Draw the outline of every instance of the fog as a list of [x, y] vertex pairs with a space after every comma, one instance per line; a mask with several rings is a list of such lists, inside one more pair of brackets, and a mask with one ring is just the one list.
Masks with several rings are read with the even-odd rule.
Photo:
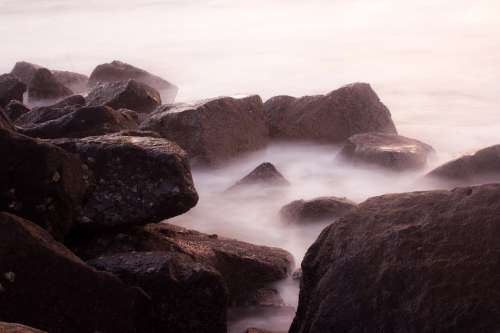
[[[500, 63], [500, 22], [497, 17], [500, 10], [499, 0], [446, 0], [418, 1], [396, 0], [339, 0], [285, 1], [271, 0], [167, 1], [111, 0], [105, 1], [51, 0], [0, 0], [0, 33], [1, 37], [0, 72], [8, 72], [17, 60], [25, 60], [56, 69], [71, 70], [88, 74], [98, 64], [118, 59], [154, 72], [179, 86], [178, 102], [222, 95], [256, 93], [266, 98], [279, 94], [301, 95], [326, 93], [344, 84], [359, 81], [369, 82], [390, 110], [399, 132], [430, 144], [437, 150], [437, 158], [429, 167], [482, 147], [500, 142]], [[328, 195], [345, 197], [359, 202], [373, 195], [435, 187], [421, 180], [422, 173], [388, 174], [380, 170], [347, 167], [335, 161], [336, 147], [301, 144], [277, 144], [216, 171], [194, 170], [194, 178], [201, 198], [197, 208], [171, 221], [183, 226], [266, 245], [278, 246], [293, 252], [298, 266], [306, 250], [325, 224], [297, 227], [283, 225], [276, 216], [280, 207], [291, 200]], [[220, 193], [263, 161], [272, 161], [293, 185], [286, 190], [252, 189], [228, 197]], [[287, 329], [291, 314], [246, 314], [242, 322], [232, 322], [232, 329], [235, 333], [252, 324], [271, 329]], [[289, 281], [279, 285], [288, 304], [295, 306], [298, 287]]]

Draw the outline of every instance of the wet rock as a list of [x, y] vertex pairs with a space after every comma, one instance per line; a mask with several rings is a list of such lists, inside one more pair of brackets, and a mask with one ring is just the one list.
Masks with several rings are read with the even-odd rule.
[[474, 184], [500, 181], [500, 145], [495, 145], [480, 150], [471, 155], [466, 155], [452, 161], [448, 162], [441, 166], [431, 171], [427, 176], [433, 178], [443, 180], [455, 184]]
[[380, 132], [396, 134], [396, 130], [389, 111], [369, 85], [365, 83], [355, 83], [336, 90], [326, 95], [308, 96], [297, 98], [286, 96], [279, 96], [269, 99], [264, 106], [271, 137], [280, 140], [302, 140], [329, 143], [337, 143], [345, 141], [354, 134], [369, 132]]
[[45, 101], [51, 101], [58, 100], [65, 97], [74, 94], [71, 90], [58, 81], [48, 69], [44, 68], [39, 68], [34, 74], [31, 80], [28, 85], [28, 98], [30, 102]]
[[209, 235], [164, 223], [159, 223], [122, 230], [120, 234], [99, 235], [93, 238], [72, 240], [71, 247], [81, 257], [89, 259], [104, 255], [135, 251], [157, 251], [183, 253], [189, 255], [197, 262], [211, 266], [220, 272], [229, 291], [231, 304], [244, 304], [255, 295], [256, 290], [266, 287], [271, 283], [278, 281], [287, 277], [293, 268], [293, 257], [287, 251], [276, 248], [255, 245], [214, 235]]
[[253, 185], [270, 186], [289, 186], [290, 184], [279, 171], [278, 171], [274, 165], [268, 162], [264, 162], [255, 168], [254, 170], [231, 186], [228, 190], [229, 191]]
[[80, 95], [72, 95], [54, 104], [49, 106], [35, 107], [31, 111], [20, 116], [15, 122], [16, 125], [23, 127], [30, 127], [49, 121], [54, 120], [68, 114], [73, 112], [85, 105], [85, 99]]
[[99, 83], [122, 81], [132, 79], [145, 84], [155, 89], [160, 92], [162, 99], [165, 103], [171, 103], [175, 100], [178, 90], [176, 86], [165, 80], [144, 70], [138, 68], [123, 62], [117, 61], [116, 60], [109, 63], [99, 65], [94, 69], [90, 76], [89, 85], [93, 87]]
[[13, 132], [0, 129], [0, 154], [4, 157], [0, 167], [0, 210], [8, 211], [25, 218], [34, 220], [56, 237], [61, 238], [69, 232], [77, 215], [88, 186], [87, 181], [88, 173], [81, 161], [76, 157], [53, 145], [35, 140]]
[[[0, 213], [0, 273], [0, 282], [4, 288], [0, 295], [0, 318], [9, 322], [15, 322], [39, 328], [52, 333], [118, 332], [147, 332], [150, 299], [140, 289], [128, 286], [111, 274], [97, 271], [84, 263], [69, 250], [52, 238], [47, 232], [30, 222], [10, 214]], [[7, 280], [5, 273], [12, 273]]]
[[161, 103], [161, 99], [159, 93], [153, 88], [137, 81], [133, 80], [127, 80], [129, 81], [124, 81], [105, 83], [100, 84], [94, 87], [87, 97], [87, 104], [90, 106], [96, 106], [105, 105], [117, 109], [123, 108], [132, 110], [141, 113], [149, 113], [158, 107]]
[[355, 135], [349, 138], [340, 152], [339, 157], [345, 161], [355, 164], [370, 164], [396, 171], [414, 170], [424, 168], [431, 157], [435, 152], [431, 146], [417, 140], [393, 134], [381, 133], [367, 133]]
[[11, 74], [15, 76], [22, 82], [26, 85], [30, 85], [29, 84], [35, 73], [38, 69], [42, 68], [41, 66], [27, 62], [23, 61], [21, 61], [16, 63], [13, 69], [11, 70]]
[[184, 151], [175, 144], [163, 139], [147, 137], [123, 136], [118, 133], [101, 136], [89, 137], [81, 139], [62, 139], [50, 141], [71, 153], [78, 154], [91, 170], [93, 175], [90, 179], [91, 187], [84, 203], [79, 219], [79, 228], [93, 231], [112, 228], [120, 226], [143, 224], [157, 222], [186, 212], [197, 203], [198, 196], [194, 187], [189, 165]]
[[82, 93], [87, 91], [88, 87], [88, 82], [89, 78], [85, 75], [73, 72], [68, 71], [56, 70], [52, 70], [51, 72], [56, 79], [58, 81], [65, 86], [71, 90], [76, 93]]
[[13, 131], [15, 131], [15, 129], [9, 118], [6, 114], [4, 110], [0, 106], [0, 130]]
[[0, 76], [0, 107], [5, 107], [12, 100], [23, 101], [23, 95], [26, 90], [26, 85], [19, 80], [14, 76], [10, 74], [4, 74]]
[[187, 152], [194, 165], [213, 166], [218, 166], [243, 154], [255, 151], [264, 148], [269, 140], [267, 127], [265, 121], [262, 102], [259, 96], [251, 96], [243, 98], [221, 97], [190, 104], [168, 105], [160, 107], [143, 122], [140, 128], [144, 130], [148, 130], [157, 132], [164, 137], [177, 143]]
[[282, 207], [280, 211], [281, 219], [286, 222], [299, 223], [329, 221], [342, 216], [355, 207], [357, 204], [345, 198], [333, 197], [319, 197], [311, 200], [296, 200]]
[[31, 111], [31, 109], [29, 108], [21, 102], [16, 100], [12, 100], [6, 105], [5, 110], [6, 114], [12, 122], [16, 121], [19, 117]]
[[218, 272], [209, 266], [194, 262], [188, 255], [177, 253], [155, 252], [137, 252], [135, 253], [125, 253], [102, 257], [89, 261], [90, 265], [100, 270], [110, 272], [117, 276], [129, 285], [138, 286], [151, 296], [153, 306], [152, 331], [160, 333], [169, 332], [197, 333], [202, 332], [226, 333], [226, 311], [227, 293], [222, 278]]
[[123, 112], [111, 109], [110, 107], [103, 106], [99, 107], [83, 107], [53, 120], [18, 130], [22, 133], [32, 137], [49, 139], [58, 138], [79, 138], [107, 134], [129, 129], [134, 129], [138, 127], [137, 119], [126, 110]]
[[500, 271], [498, 263], [500, 228], [500, 183], [475, 187], [458, 188], [451, 191], [444, 190], [383, 195], [369, 199], [324, 230], [316, 241], [309, 249], [302, 263], [303, 275], [298, 309], [290, 332], [490, 332], [496, 332], [500, 326]]
[[26, 326], [19, 324], [12, 323], [0, 322], [0, 332], [5, 333], [48, 333], [43, 331]]

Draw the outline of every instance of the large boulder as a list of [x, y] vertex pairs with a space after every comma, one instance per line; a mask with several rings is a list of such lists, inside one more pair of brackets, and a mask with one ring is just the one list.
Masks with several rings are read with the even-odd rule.
[[354, 134], [372, 132], [397, 133], [389, 111], [369, 85], [365, 83], [355, 83], [341, 88], [326, 95], [307, 96], [299, 98], [287, 96], [279, 96], [269, 99], [264, 106], [271, 137], [280, 140], [297, 140], [314, 141], [324, 143], [337, 143], [345, 141]]
[[187, 151], [193, 163], [206, 166], [217, 166], [238, 156], [264, 148], [269, 143], [268, 131], [265, 121], [262, 101], [259, 96], [251, 96], [242, 98], [221, 97], [190, 104], [182, 104], [171, 106], [167, 105], [160, 108], [152, 114], [142, 123], [141, 128], [157, 132], [164, 137], [177, 143]]
[[28, 85], [28, 98], [30, 102], [48, 101], [52, 101], [61, 99], [74, 93], [71, 90], [58, 81], [54, 76], [48, 69], [44, 68], [37, 69]]
[[14, 76], [10, 74], [4, 74], [0, 76], [0, 107], [5, 107], [12, 100], [23, 101], [23, 95], [26, 90], [26, 85]]
[[22, 82], [26, 85], [30, 85], [29, 84], [35, 73], [38, 69], [42, 68], [41, 66], [27, 62], [23, 61], [19, 61], [21, 62], [16, 62], [16, 63], [10, 74], [11, 74], [15, 76]]
[[15, 124], [22, 127], [31, 127], [49, 121], [54, 120], [68, 114], [73, 112], [81, 108], [85, 104], [85, 100], [83, 96], [79, 95], [72, 95], [52, 105], [33, 108], [31, 111], [23, 114], [15, 120]]
[[88, 91], [88, 82], [89, 78], [85, 75], [69, 71], [55, 70], [50, 71], [54, 77], [62, 84], [71, 90], [76, 93], [82, 93]]
[[286, 205], [281, 208], [280, 213], [281, 219], [286, 222], [301, 223], [330, 221], [336, 218], [338, 218], [344, 215], [356, 206], [357, 204], [345, 198], [333, 197], [320, 197], [309, 200], [295, 200]]
[[88, 173], [80, 159], [53, 145], [35, 140], [11, 131], [0, 129], [0, 154], [4, 157], [0, 167], [0, 210], [8, 211], [38, 223], [56, 237], [61, 238], [69, 232], [78, 213], [82, 201], [88, 187], [87, 181]]
[[0, 318], [5, 321], [25, 324], [55, 333], [123, 332], [146, 332], [150, 301], [146, 294], [138, 288], [130, 287], [111, 274], [97, 271], [84, 263], [69, 250], [55, 240], [44, 230], [24, 219], [2, 212], [0, 216], [0, 274]]
[[138, 127], [137, 119], [131, 115], [129, 110], [114, 110], [109, 107], [103, 106], [97, 107], [83, 107], [53, 120], [20, 129], [19, 132], [32, 137], [49, 139], [54, 138], [80, 138], [90, 136], [94, 136], [117, 132], [124, 130], [132, 130]]
[[153, 324], [152, 332], [164, 333], [169, 332], [197, 333], [202, 332], [223, 333], [227, 332], [226, 316], [227, 294], [222, 278], [216, 270], [209, 266], [194, 262], [190, 256], [181, 253], [151, 252], [132, 252], [100, 257], [87, 263], [99, 270], [106, 271], [112, 273], [130, 285], [141, 287], [152, 299]]
[[500, 183], [484, 186], [460, 188], [450, 191], [443, 190], [385, 195], [369, 199], [348, 214], [325, 229], [308, 251], [302, 263], [303, 274], [298, 309], [290, 333], [323, 332], [476, 332], [495, 333], [500, 326], [500, 233]]
[[126, 81], [122, 81], [99, 84], [92, 89], [87, 97], [87, 104], [90, 106], [96, 106], [105, 105], [117, 109], [123, 108], [132, 110], [141, 113], [149, 113], [158, 107], [161, 103], [161, 98], [158, 92], [153, 88], [140, 82], [133, 80], [128, 80]]
[[21, 102], [17, 100], [12, 100], [6, 105], [5, 110], [6, 114], [12, 122], [16, 121], [18, 118], [27, 113], [31, 111], [31, 109], [29, 108]]
[[161, 93], [162, 100], [166, 103], [173, 103], [177, 94], [178, 90], [176, 86], [165, 80], [144, 70], [120, 61], [115, 60], [110, 63], [101, 64], [96, 67], [91, 74], [89, 80], [89, 85], [93, 87], [99, 83], [122, 81], [133, 79], [152, 87]]
[[187, 254], [197, 262], [211, 266], [220, 272], [229, 291], [231, 304], [241, 304], [254, 297], [256, 292], [269, 284], [286, 278], [291, 272], [294, 264], [292, 255], [284, 250], [276, 248], [256, 245], [215, 235], [209, 235], [164, 223], [129, 228], [121, 230], [119, 234], [102, 234], [92, 238], [79, 238], [72, 241], [71, 248], [81, 257], [90, 259], [105, 255], [109, 255], [135, 251], [151, 251], [174, 252]]
[[243, 188], [254, 185], [265, 186], [274, 186], [279, 187], [284, 186], [288, 186], [291, 184], [286, 179], [277, 169], [273, 164], [268, 162], [264, 162], [258, 166], [252, 171], [247, 175], [238, 181], [227, 190], [230, 191]]
[[500, 181], [500, 145], [495, 145], [480, 150], [471, 155], [466, 155], [446, 163], [443, 165], [433, 170], [427, 175], [428, 177], [442, 180], [456, 184], [473, 184], [491, 182], [496, 182]]
[[363, 164], [374, 165], [395, 171], [415, 170], [423, 168], [427, 165], [428, 161], [435, 152], [431, 146], [417, 140], [398, 135], [385, 133], [366, 133], [355, 135], [349, 138], [341, 150], [339, 155], [342, 160], [355, 164]]
[[0, 332], [3, 333], [48, 333], [43, 331], [29, 327], [24, 325], [13, 323], [0, 322]]
[[93, 174], [89, 179], [91, 186], [79, 216], [79, 228], [90, 230], [107, 229], [127, 225], [135, 225], [156, 222], [184, 213], [194, 206], [198, 200], [198, 196], [194, 186], [188, 162], [184, 151], [175, 144], [164, 139], [141, 136], [123, 136], [119, 134], [114, 134], [76, 139], [66, 139], [52, 140], [51, 142], [73, 154], [77, 154], [87, 165]]

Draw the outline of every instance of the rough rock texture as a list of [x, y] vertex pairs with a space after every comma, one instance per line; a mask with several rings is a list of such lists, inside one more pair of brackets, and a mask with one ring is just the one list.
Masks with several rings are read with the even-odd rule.
[[0, 107], [5, 107], [12, 100], [23, 101], [23, 95], [26, 90], [26, 85], [14, 76], [10, 74], [4, 74], [0, 76]]
[[274, 165], [268, 162], [264, 162], [255, 168], [254, 170], [231, 186], [228, 190], [233, 190], [241, 188], [251, 185], [280, 186], [286, 186], [291, 185], [276, 168]]
[[140, 289], [127, 286], [117, 278], [107, 273], [99, 272], [87, 265], [61, 244], [57, 242], [45, 231], [29, 221], [4, 213], [0, 213], [0, 283], [2, 287], [0, 294], [0, 318], [5, 321], [21, 323], [54, 333], [125, 332], [146, 332], [150, 299]]
[[79, 227], [92, 230], [103, 229], [120, 226], [152, 223], [184, 213], [194, 206], [199, 199], [193, 183], [188, 162], [183, 150], [173, 143], [166, 140], [148, 137], [123, 136], [119, 134], [111, 134], [103, 136], [89, 137], [81, 139], [66, 139], [52, 140], [53, 143], [72, 153], [78, 154], [83, 161], [87, 164], [93, 175], [90, 179], [91, 186], [79, 217]]
[[74, 219], [78, 213], [82, 201], [88, 186], [87, 181], [88, 173], [81, 161], [76, 157], [53, 145], [45, 143], [8, 131], [0, 129], [0, 154], [4, 157], [0, 167], [0, 210], [8, 211], [32, 220], [48, 230], [51, 234], [58, 238], [62, 238], [71, 229]]
[[4, 110], [0, 106], [0, 130], [15, 131], [15, 129], [10, 119], [6, 114]]
[[349, 138], [340, 152], [339, 156], [344, 160], [356, 164], [370, 164], [396, 171], [414, 170], [424, 168], [427, 164], [429, 158], [435, 153], [432, 147], [420, 141], [402, 136], [384, 133], [366, 133], [355, 135]]
[[430, 172], [427, 176], [459, 184], [469, 184], [491, 182], [496, 182], [500, 181], [500, 145], [495, 145], [480, 150], [471, 155], [467, 155], [446, 163]]
[[15, 121], [15, 124], [22, 127], [29, 127], [62, 117], [63, 116], [75, 111], [82, 107], [85, 103], [85, 99], [80, 95], [72, 95], [50, 106], [36, 107], [29, 112], [22, 115]]
[[48, 333], [43, 331], [29, 327], [24, 325], [13, 323], [0, 322], [0, 333]]
[[74, 94], [71, 90], [58, 81], [48, 69], [44, 68], [39, 68], [34, 74], [31, 80], [28, 85], [28, 98], [31, 102], [51, 100], [58, 100], [65, 97]]
[[279, 96], [269, 99], [264, 106], [271, 137], [282, 140], [303, 140], [330, 143], [337, 143], [346, 141], [351, 135], [368, 132], [374, 132], [397, 133], [389, 111], [369, 85], [365, 83], [356, 83], [341, 88], [326, 95], [308, 96], [297, 98], [286, 96]]
[[173, 106], [163, 106], [150, 115], [141, 125], [141, 129], [155, 131], [164, 137], [177, 143], [188, 153], [194, 165], [216, 166], [228, 161], [242, 154], [262, 149], [267, 145], [269, 140], [268, 131], [265, 121], [262, 101], [259, 96], [250, 96], [243, 98], [222, 97], [203, 101], [193, 104], [181, 104]]
[[161, 78], [146, 71], [125, 63], [116, 60], [109, 63], [101, 64], [96, 67], [91, 74], [89, 81], [89, 86], [94, 86], [100, 83], [122, 81], [133, 79], [152, 87], [160, 92], [162, 99], [165, 103], [173, 103], [178, 92], [178, 88], [169, 82]]
[[88, 82], [89, 78], [85, 75], [73, 72], [68, 71], [56, 70], [52, 70], [51, 72], [56, 79], [62, 84], [67, 87], [71, 90], [76, 93], [82, 93], [88, 90]]
[[6, 114], [12, 122], [16, 121], [19, 117], [31, 111], [28, 107], [21, 102], [16, 100], [12, 100], [6, 105], [5, 110]]
[[497, 332], [500, 325], [500, 222], [500, 184], [458, 188], [451, 191], [446, 190], [385, 195], [369, 199], [348, 214], [325, 229], [308, 251], [302, 263], [303, 275], [298, 309], [290, 332], [460, 332]]
[[353, 202], [345, 198], [333, 197], [319, 197], [309, 200], [296, 200], [282, 207], [280, 211], [281, 219], [286, 222], [300, 223], [309, 222], [315, 222], [326, 221], [334, 219], [344, 215], [357, 205]]
[[126, 108], [141, 113], [149, 113], [158, 107], [161, 103], [161, 98], [158, 92], [153, 88], [137, 81], [133, 80], [128, 80], [126, 81], [113, 82], [100, 84], [93, 88], [87, 97], [87, 105], [92, 106], [106, 105], [115, 109]]
[[21, 61], [16, 63], [14, 67], [11, 71], [11, 74], [15, 76], [26, 85], [30, 85], [29, 84], [35, 73], [38, 69], [42, 68], [41, 66], [27, 62], [23, 61]]
[[138, 124], [136, 119], [127, 110], [123, 112], [111, 109], [110, 107], [102, 106], [98, 107], [83, 107], [53, 120], [22, 129], [18, 131], [32, 137], [49, 139], [56, 138], [78, 138], [101, 135], [111, 133], [118, 132], [122, 130], [131, 130], [137, 128]]
[[130, 285], [140, 287], [151, 296], [153, 307], [153, 323], [152, 332], [164, 333], [169, 332], [198, 333], [202, 332], [221, 333], [226, 333], [226, 313], [227, 293], [222, 278], [218, 272], [209, 266], [194, 262], [189, 255], [178, 253], [154, 252], [134, 252], [101, 257], [88, 262], [97, 269], [112, 273]]
[[214, 235], [209, 235], [164, 223], [131, 228], [124, 230], [119, 234], [100, 235], [94, 238], [86, 239], [76, 239], [71, 243], [71, 247], [81, 257], [89, 259], [104, 255], [135, 251], [152, 251], [179, 252], [189, 255], [197, 262], [204, 263], [213, 267], [220, 272], [228, 288], [232, 304], [240, 304], [253, 296], [256, 290], [265, 287], [270, 283], [286, 278], [293, 269], [293, 257], [287, 251], [276, 248], [255, 245]]

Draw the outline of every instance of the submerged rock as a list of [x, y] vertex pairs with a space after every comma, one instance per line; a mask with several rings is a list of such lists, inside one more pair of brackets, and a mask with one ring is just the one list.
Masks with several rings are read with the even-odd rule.
[[12, 100], [6, 105], [5, 110], [6, 114], [12, 122], [16, 121], [18, 118], [27, 113], [31, 111], [31, 109], [29, 108], [21, 102], [16, 100]]
[[429, 159], [435, 152], [431, 146], [417, 140], [394, 134], [380, 133], [366, 133], [355, 135], [349, 138], [340, 152], [339, 156], [344, 160], [356, 164], [370, 164], [396, 171], [400, 171], [420, 169], [425, 167]]
[[5, 333], [48, 333], [43, 331], [29, 327], [24, 325], [12, 323], [0, 322], [0, 332]]
[[369, 85], [365, 83], [355, 83], [336, 90], [326, 95], [307, 96], [299, 98], [287, 96], [277, 96], [270, 99], [263, 105], [272, 138], [283, 140], [302, 140], [329, 143], [337, 143], [345, 141], [354, 134], [369, 132], [380, 132], [396, 134], [396, 130], [389, 111]]
[[51, 101], [58, 100], [65, 97], [74, 94], [71, 90], [58, 81], [48, 69], [44, 68], [37, 69], [28, 85], [28, 97], [29, 101], [33, 102], [42, 101]]
[[182, 104], [171, 106], [163, 106], [150, 115], [142, 124], [140, 128], [144, 130], [155, 131], [162, 136], [179, 144], [188, 153], [193, 164], [207, 166], [218, 166], [241, 155], [262, 149], [267, 145], [269, 140], [268, 131], [265, 121], [262, 102], [259, 96], [250, 96], [243, 98], [221, 97], [190, 104]]
[[238, 181], [232, 186], [228, 190], [228, 191], [246, 187], [247, 186], [255, 185], [270, 186], [286, 186], [291, 185], [284, 177], [276, 168], [274, 165], [268, 162], [264, 162], [258, 166], [251, 172], [247, 175]]
[[5, 107], [11, 100], [23, 101], [23, 95], [26, 90], [26, 85], [14, 76], [10, 74], [4, 74], [0, 76], [0, 107]]
[[333, 197], [319, 197], [311, 200], [296, 200], [282, 207], [280, 211], [281, 219], [286, 222], [299, 223], [330, 221], [336, 218], [338, 218], [344, 215], [356, 206], [357, 204], [345, 198]]
[[324, 230], [316, 241], [309, 249], [302, 263], [303, 274], [298, 308], [290, 333], [326, 332], [496, 332], [500, 326], [500, 272], [499, 267], [500, 239], [500, 184], [473, 187], [460, 188], [450, 191], [445, 190], [384, 195], [369, 199]]

